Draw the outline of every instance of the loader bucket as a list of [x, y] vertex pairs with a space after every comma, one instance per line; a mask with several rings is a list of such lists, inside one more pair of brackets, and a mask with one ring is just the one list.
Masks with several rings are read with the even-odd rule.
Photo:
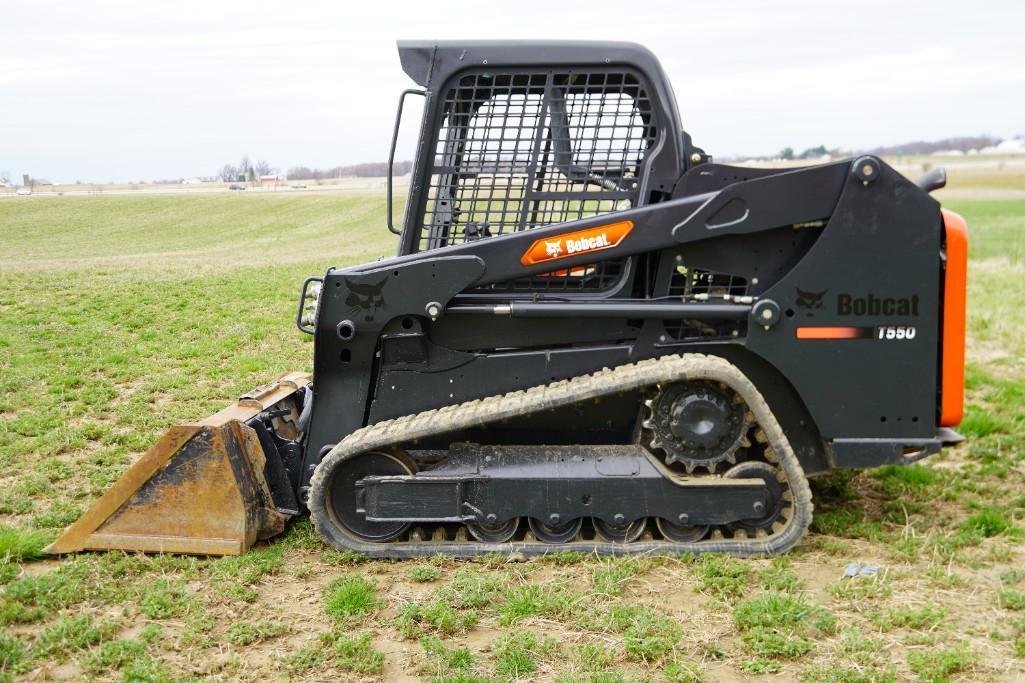
[[237, 403], [200, 422], [174, 426], [119, 478], [103, 496], [45, 550], [51, 555], [87, 550], [112, 550], [179, 553], [203, 555], [240, 555], [255, 542], [281, 533], [290, 517], [299, 513], [276, 447], [267, 439], [264, 419], [270, 421], [294, 438], [299, 415], [301, 395], [311, 380], [307, 373], [291, 373], [240, 398]]

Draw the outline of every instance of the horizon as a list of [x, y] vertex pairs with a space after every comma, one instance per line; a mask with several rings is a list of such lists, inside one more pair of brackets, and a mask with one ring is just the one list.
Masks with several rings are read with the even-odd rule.
[[[399, 67], [394, 41], [406, 38], [561, 38], [635, 40], [649, 47], [661, 61], [675, 91], [684, 127], [700, 146], [717, 158], [769, 156], [789, 146], [796, 151], [821, 146], [854, 150], [962, 136], [988, 135], [1004, 139], [1024, 134], [1020, 118], [1025, 106], [1025, 72], [1011, 67], [1025, 63], [1025, 44], [1017, 38], [1025, 19], [1025, 7], [1009, 2], [988, 4], [984, 17], [958, 3], [915, 2], [898, 6], [874, 0], [851, 7], [831, 7], [825, 17], [819, 4], [803, 1], [746, 3], [741, 11], [657, 3], [642, 17], [609, 29], [609, 15], [622, 6], [607, 4], [584, 15], [530, 0], [496, 27], [480, 32], [478, 14], [398, 2], [390, 20], [377, 19], [375, 8], [348, 8], [325, 2], [262, 9], [238, 2], [214, 5], [190, 2], [160, 8], [112, 2], [86, 8], [74, 3], [18, 7], [0, 28], [0, 130], [4, 131], [0, 168], [19, 180], [23, 172], [61, 184], [209, 176], [246, 154], [284, 172], [291, 167], [332, 168], [387, 158], [398, 93], [413, 85]], [[408, 107], [396, 158], [413, 157], [419, 109]], [[785, 34], [764, 30], [772, 24], [789, 26]]]

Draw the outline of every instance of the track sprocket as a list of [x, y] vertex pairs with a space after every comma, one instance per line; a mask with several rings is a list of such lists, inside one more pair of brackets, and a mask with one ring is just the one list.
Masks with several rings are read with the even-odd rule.
[[659, 386], [657, 394], [644, 402], [647, 414], [642, 424], [648, 435], [648, 447], [654, 451], [662, 451], [667, 464], [681, 463], [689, 474], [700, 467], [712, 473], [721, 462], [737, 463], [736, 453], [742, 448], [749, 447], [748, 433], [754, 422], [753, 416], [736, 393], [722, 383], [704, 382], [680, 382]]

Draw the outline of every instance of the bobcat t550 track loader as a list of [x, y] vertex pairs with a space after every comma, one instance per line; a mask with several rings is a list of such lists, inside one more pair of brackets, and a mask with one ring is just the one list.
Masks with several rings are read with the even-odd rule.
[[910, 463], [955, 440], [962, 409], [967, 242], [965, 223], [928, 196], [944, 179], [937, 172], [913, 184], [871, 155], [801, 168], [755, 169], [716, 164], [683, 130], [670, 84], [654, 56], [636, 44], [596, 42], [400, 42], [400, 62], [426, 103], [402, 228], [396, 257], [309, 278], [303, 286], [297, 326], [314, 337], [314, 373], [284, 376], [203, 422], [174, 428], [50, 548], [55, 552], [112, 548], [215, 554], [241, 553], [307, 510], [328, 544], [382, 558], [507, 552], [530, 555], [569, 549], [598, 553], [677, 552], [780, 553], [798, 544], [811, 522], [812, 502], [806, 477], [834, 469]]

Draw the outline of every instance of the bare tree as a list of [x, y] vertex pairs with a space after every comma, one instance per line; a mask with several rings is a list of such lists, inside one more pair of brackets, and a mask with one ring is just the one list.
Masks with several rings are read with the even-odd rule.
[[278, 169], [273, 167], [267, 162], [263, 160], [259, 160], [254, 166], [257, 176], [277, 175]]
[[218, 173], [220, 179], [224, 182], [234, 182], [238, 180], [240, 175], [238, 168], [230, 164], [227, 164], [222, 167]]
[[244, 154], [239, 163], [239, 179], [245, 181], [251, 181], [255, 179], [255, 172], [253, 168], [248, 154]]

